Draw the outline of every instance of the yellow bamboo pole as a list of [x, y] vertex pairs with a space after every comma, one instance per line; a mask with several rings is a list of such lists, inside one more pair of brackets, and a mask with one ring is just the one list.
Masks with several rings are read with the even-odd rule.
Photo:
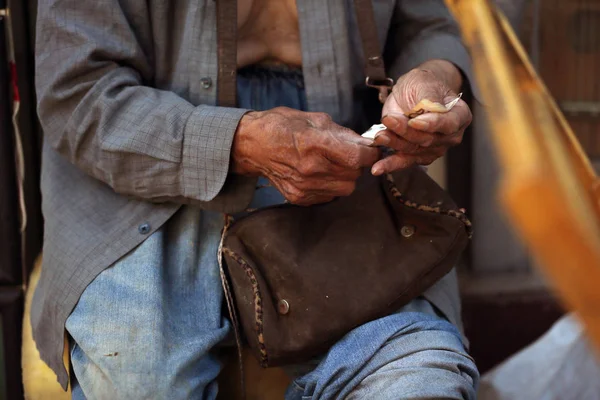
[[540, 266], [566, 304], [580, 315], [592, 340], [600, 348], [600, 256], [600, 200], [598, 179], [586, 155], [567, 122], [535, 71], [511, 27], [502, 14], [487, 0], [445, 0], [459, 24], [464, 40], [471, 53], [477, 82], [484, 100], [493, 139], [498, 152], [502, 173], [500, 197], [510, 220], [537, 259]]

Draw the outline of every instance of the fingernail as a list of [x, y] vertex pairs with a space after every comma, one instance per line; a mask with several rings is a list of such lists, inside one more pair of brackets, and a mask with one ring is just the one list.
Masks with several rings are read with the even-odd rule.
[[371, 170], [372, 175], [378, 176], [382, 174], [383, 172], [383, 171], [382, 167], [378, 166], [374, 166]]
[[381, 120], [384, 125], [390, 129], [395, 130], [399, 128], [400, 122], [395, 118], [387, 115], [381, 118]]
[[378, 145], [380, 145], [384, 146], [389, 144], [391, 140], [390, 139], [387, 135], [383, 134], [379, 134], [375, 136], [375, 140]]
[[413, 128], [419, 130], [427, 130], [429, 127], [429, 122], [421, 120], [415, 119], [411, 119], [413, 120], [409, 120], [408, 125]]

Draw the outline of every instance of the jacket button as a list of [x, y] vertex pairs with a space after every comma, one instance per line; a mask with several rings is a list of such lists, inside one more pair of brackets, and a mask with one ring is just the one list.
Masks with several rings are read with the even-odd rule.
[[414, 235], [414, 234], [416, 230], [414, 226], [410, 225], [406, 225], [401, 228], [401, 235], [406, 238], [409, 238]]
[[147, 234], [149, 233], [151, 228], [150, 225], [151, 224], [145, 223], [138, 225], [138, 230], [140, 234]]
[[289, 313], [290, 308], [289, 304], [287, 300], [283, 299], [278, 302], [278, 311], [281, 315], [285, 315]]
[[204, 77], [200, 79], [201, 84], [204, 89], [209, 89], [212, 85], [212, 79], [209, 77]]

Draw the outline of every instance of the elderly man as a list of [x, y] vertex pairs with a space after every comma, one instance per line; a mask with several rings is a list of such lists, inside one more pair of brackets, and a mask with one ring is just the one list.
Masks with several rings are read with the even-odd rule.
[[[472, 121], [468, 105], [462, 100], [447, 114], [427, 114], [409, 122], [402, 114], [422, 99], [444, 102], [469, 88], [470, 70], [468, 56], [459, 39], [457, 29], [442, 1], [374, 0], [374, 13], [390, 76], [397, 80], [380, 116], [387, 127], [374, 142], [397, 150], [382, 160], [376, 146], [356, 133], [368, 128], [367, 104], [356, 15], [350, 0], [239, 0], [237, 11], [237, 109], [217, 106], [217, 9], [220, 0], [47, 0], [39, 2], [36, 53], [39, 116], [45, 132], [42, 185], [46, 223], [43, 272], [34, 300], [32, 318], [35, 339], [43, 359], [53, 368], [64, 388], [70, 379], [61, 362], [65, 329], [70, 342], [72, 394], [75, 399], [155, 398], [160, 399], [214, 399], [218, 390], [216, 379], [221, 369], [220, 350], [231, 343], [231, 325], [224, 307], [216, 253], [223, 224], [222, 213], [242, 211], [250, 202], [259, 206], [285, 201], [308, 206], [352, 193], [361, 170], [368, 167], [374, 175], [432, 162], [461, 141], [465, 127]], [[288, 368], [296, 379], [285, 394], [287, 399], [376, 398], [473, 398], [479, 376], [460, 332], [460, 312], [455, 273], [451, 273], [397, 313], [356, 328], [314, 362]], [[256, 180], [272, 183], [271, 188], [257, 189]]]

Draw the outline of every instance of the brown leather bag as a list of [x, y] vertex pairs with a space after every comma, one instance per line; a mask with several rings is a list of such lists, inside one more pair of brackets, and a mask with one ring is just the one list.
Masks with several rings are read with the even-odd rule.
[[324, 351], [354, 327], [393, 312], [419, 295], [452, 269], [468, 242], [470, 225], [446, 193], [418, 167], [393, 174], [394, 183], [385, 178], [376, 178], [369, 174], [360, 178], [353, 194], [326, 204], [304, 207], [285, 204], [258, 210], [234, 222], [226, 232], [222, 249], [237, 313], [248, 344], [263, 367], [304, 361]]
[[[306, 361], [324, 351], [354, 327], [395, 311], [422, 293], [453, 268], [470, 237], [470, 223], [445, 192], [419, 166], [410, 169], [382, 177], [366, 174], [359, 179], [354, 194], [329, 203], [307, 207], [284, 204], [257, 210], [229, 224], [224, 231], [219, 252], [222, 282], [239, 349], [241, 333], [263, 367]], [[218, 0], [219, 77], [219, 104], [235, 106], [235, 57], [235, 30], [228, 29], [235, 21], [235, 0]], [[380, 53], [370, 0], [354, 0], [366, 58], [366, 85], [378, 88], [382, 102], [393, 82], [386, 77]]]

